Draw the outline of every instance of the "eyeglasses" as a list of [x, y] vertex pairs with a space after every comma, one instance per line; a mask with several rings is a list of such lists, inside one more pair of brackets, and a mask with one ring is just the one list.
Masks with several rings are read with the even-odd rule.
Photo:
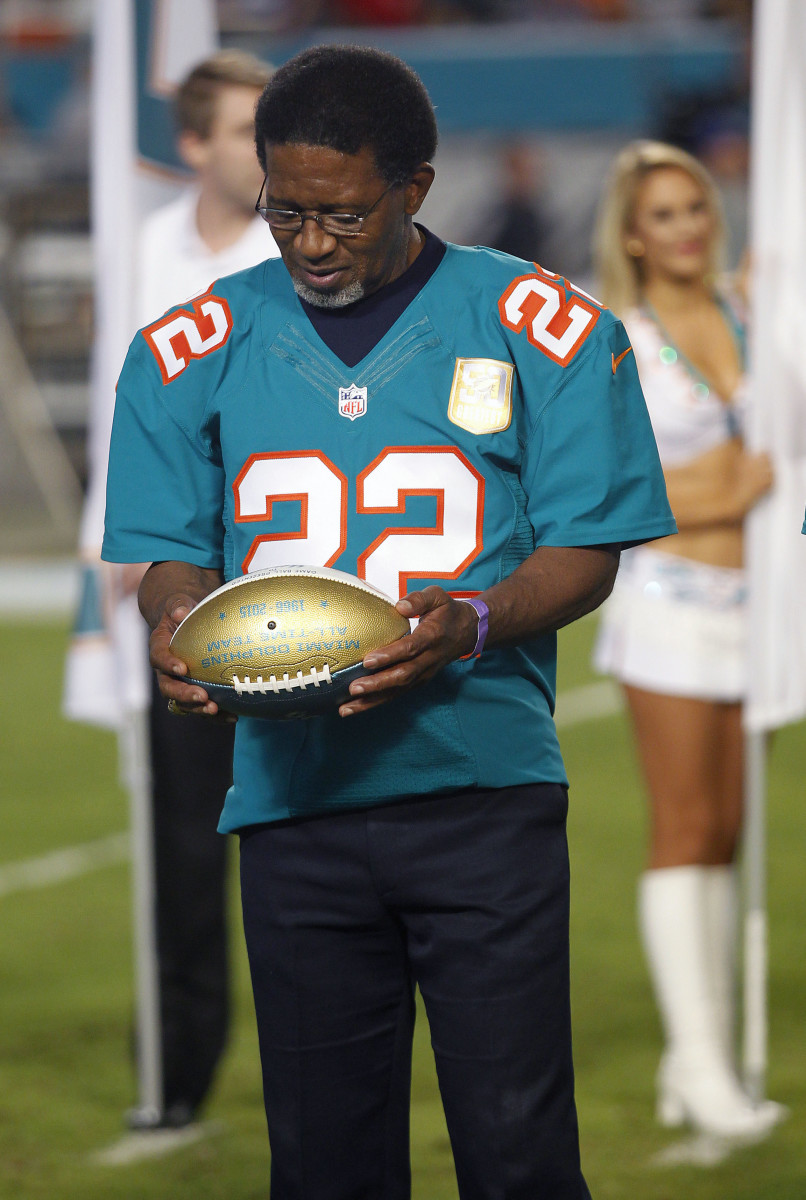
[[314, 220], [323, 231], [337, 237], [354, 236], [362, 233], [364, 222], [391, 190], [403, 185], [399, 183], [390, 184], [372, 206], [362, 213], [352, 214], [335, 212], [319, 213], [280, 209], [264, 206], [261, 201], [267, 180], [265, 176], [254, 210], [273, 228], [279, 232], [298, 233], [302, 228], [305, 220]]

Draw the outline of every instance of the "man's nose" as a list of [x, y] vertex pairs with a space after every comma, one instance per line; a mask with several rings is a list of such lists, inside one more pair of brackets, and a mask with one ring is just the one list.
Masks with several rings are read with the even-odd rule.
[[337, 239], [331, 234], [322, 229], [315, 217], [310, 215], [303, 215], [301, 228], [294, 238], [300, 254], [310, 261], [314, 261], [325, 257], [331, 253], [335, 247]]

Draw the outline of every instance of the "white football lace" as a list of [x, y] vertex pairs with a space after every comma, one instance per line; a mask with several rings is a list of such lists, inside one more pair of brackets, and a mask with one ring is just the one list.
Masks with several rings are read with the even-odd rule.
[[294, 677], [285, 672], [281, 678], [272, 675], [265, 679], [260, 674], [254, 681], [248, 676], [241, 679], [237, 676], [233, 676], [233, 685], [237, 695], [248, 694], [258, 694], [265, 695], [271, 693], [290, 692], [298, 688], [304, 690], [310, 685], [319, 688], [322, 683], [330, 684], [332, 680], [329, 665], [325, 664], [322, 669], [318, 670], [314, 667], [308, 674], [298, 671]]

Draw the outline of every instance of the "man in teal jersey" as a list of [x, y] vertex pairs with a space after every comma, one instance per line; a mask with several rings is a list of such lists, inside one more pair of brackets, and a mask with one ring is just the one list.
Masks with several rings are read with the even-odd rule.
[[415, 983], [426, 1004], [462, 1200], [585, 1200], [573, 1091], [568, 985], [567, 783], [553, 722], [557, 629], [596, 607], [612, 588], [620, 547], [675, 532], [627, 336], [611, 313], [560, 276], [494, 251], [447, 245], [414, 221], [432, 181], [437, 124], [423, 84], [399, 59], [361, 47], [320, 47], [299, 55], [277, 71], [257, 106], [256, 143], [265, 178], [257, 208], [271, 227], [283, 258], [218, 281], [192, 304], [171, 311], [134, 338], [119, 384], [110, 463], [105, 558], [152, 562], [139, 593], [163, 696], [179, 709], [216, 717], [217, 709], [168, 648], [181, 617], [223, 581], [250, 570], [293, 562], [333, 566], [361, 576], [393, 596], [402, 614], [420, 619], [411, 636], [365, 657], [368, 670], [337, 713], [305, 722], [238, 721], [234, 778], [219, 828], [240, 834], [243, 909], [259, 1030], [275, 1200], [409, 1197], [408, 1109]]

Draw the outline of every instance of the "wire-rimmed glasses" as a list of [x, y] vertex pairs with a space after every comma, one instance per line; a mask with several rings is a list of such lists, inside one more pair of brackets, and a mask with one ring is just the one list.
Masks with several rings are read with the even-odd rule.
[[362, 233], [364, 223], [386, 195], [394, 188], [401, 185], [397, 183], [390, 184], [372, 205], [362, 213], [325, 212], [321, 213], [273, 208], [260, 204], [268, 177], [265, 177], [254, 209], [272, 229], [281, 233], [296, 233], [301, 230], [305, 220], [314, 220], [323, 231], [337, 237], [354, 236]]

